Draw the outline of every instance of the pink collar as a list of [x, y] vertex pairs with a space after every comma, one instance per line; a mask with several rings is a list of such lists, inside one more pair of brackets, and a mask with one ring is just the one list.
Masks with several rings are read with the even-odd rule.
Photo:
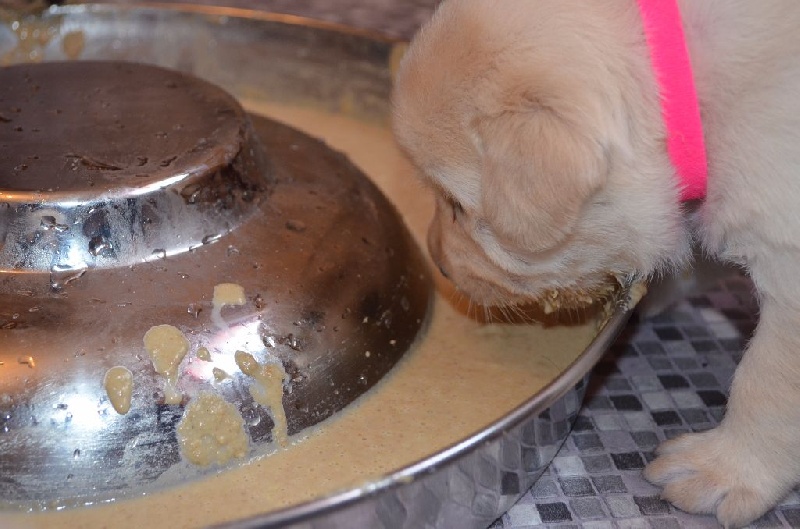
[[679, 9], [676, 0], [637, 0], [643, 21], [646, 38], [660, 90], [663, 116], [667, 133], [667, 148], [681, 185], [681, 200], [704, 199], [706, 192], [708, 167], [699, 107]]

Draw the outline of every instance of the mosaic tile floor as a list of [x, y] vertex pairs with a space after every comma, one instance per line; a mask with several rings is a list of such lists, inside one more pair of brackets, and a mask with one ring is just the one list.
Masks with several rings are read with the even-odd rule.
[[[634, 317], [613, 348], [598, 366], [574, 429], [548, 470], [531, 490], [506, 514], [492, 525], [492, 529], [558, 528], [609, 529], [700, 529], [721, 527], [712, 517], [691, 515], [678, 510], [659, 498], [659, 490], [641, 478], [641, 469], [654, 457], [653, 451], [660, 442], [686, 432], [706, 430], [716, 425], [723, 415], [731, 377], [757, 321], [757, 308], [750, 280], [735, 275], [702, 295], [690, 298], [657, 317], [644, 320]], [[795, 491], [777, 508], [752, 524], [753, 528], [800, 528], [800, 495]]]

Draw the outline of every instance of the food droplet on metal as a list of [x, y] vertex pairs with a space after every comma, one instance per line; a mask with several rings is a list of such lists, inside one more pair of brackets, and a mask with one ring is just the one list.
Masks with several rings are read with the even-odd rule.
[[235, 356], [236, 363], [243, 373], [251, 377], [257, 382], [250, 387], [249, 391], [255, 402], [268, 409], [274, 424], [272, 435], [274, 442], [280, 446], [288, 446], [288, 428], [285, 410], [283, 406], [283, 385], [287, 375], [281, 364], [277, 362], [270, 362], [263, 364], [258, 363], [252, 355], [243, 351], [236, 351]]
[[166, 404], [179, 404], [182, 400], [183, 396], [177, 388], [178, 368], [181, 362], [189, 350], [190, 343], [180, 330], [170, 325], [160, 325], [149, 328], [144, 337], [144, 345], [150, 356], [156, 372], [165, 377], [163, 392]]
[[230, 460], [244, 457], [249, 450], [249, 439], [245, 429], [244, 421], [236, 407], [214, 393], [202, 392], [190, 402], [176, 430], [181, 454], [194, 465], [207, 466], [213, 463], [220, 465], [227, 464]]
[[223, 283], [215, 286], [212, 301], [212, 312], [211, 317], [213, 322], [220, 328], [228, 328], [227, 324], [221, 315], [222, 308], [227, 305], [234, 306], [240, 306], [245, 304], [247, 300], [245, 296], [244, 288], [238, 284], [230, 283]]
[[123, 366], [116, 366], [111, 368], [106, 372], [103, 383], [110, 402], [117, 413], [124, 416], [130, 409], [133, 386], [133, 375], [131, 371]]
[[150, 328], [145, 334], [143, 340], [145, 348], [150, 355], [154, 367], [157, 373], [169, 378], [174, 376], [180, 363], [188, 351], [190, 343], [181, 331], [172, 325], [158, 325]]
[[196, 357], [200, 360], [207, 362], [208, 362], [212, 361], [209, 349], [206, 347], [199, 347], [196, 353]]

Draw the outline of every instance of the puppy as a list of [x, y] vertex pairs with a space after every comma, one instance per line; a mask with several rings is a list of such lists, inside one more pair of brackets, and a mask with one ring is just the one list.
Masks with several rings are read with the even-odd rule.
[[746, 267], [760, 298], [760, 323], [733, 380], [726, 418], [718, 428], [665, 442], [644, 475], [664, 487], [663, 496], [684, 511], [715, 514], [723, 526], [743, 526], [772, 508], [800, 479], [800, 280], [800, 110], [800, 4], [794, 0], [683, 0], [679, 2], [700, 105], [709, 167], [707, 197], [689, 216], [667, 150], [658, 88], [636, 0], [446, 0], [414, 39], [397, 73], [394, 100], [394, 129], [397, 139], [436, 195], [436, 213], [429, 232], [429, 250], [442, 272], [478, 303], [500, 305], [557, 298], [569, 306], [605, 291], [610, 280], [634, 276], [645, 278], [679, 269], [690, 261], [694, 239], [714, 257]]

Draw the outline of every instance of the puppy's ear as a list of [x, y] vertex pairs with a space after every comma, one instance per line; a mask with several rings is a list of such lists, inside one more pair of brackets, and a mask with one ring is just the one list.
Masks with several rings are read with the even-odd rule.
[[530, 250], [542, 250], [553, 247], [571, 233], [587, 200], [604, 184], [607, 176], [607, 165], [602, 146], [555, 111], [546, 107], [505, 112], [476, 123], [482, 155], [482, 207], [484, 215], [496, 234]]

